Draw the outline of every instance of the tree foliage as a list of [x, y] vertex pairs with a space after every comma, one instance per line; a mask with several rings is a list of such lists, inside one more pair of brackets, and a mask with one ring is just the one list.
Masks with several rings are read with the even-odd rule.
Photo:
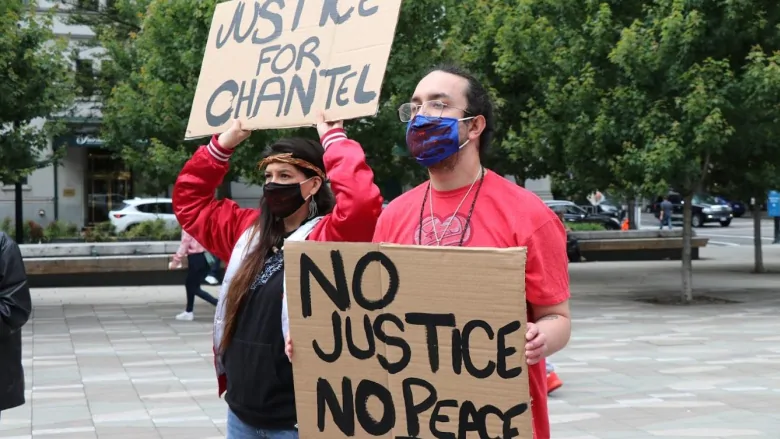
[[[672, 187], [687, 197], [685, 233], [686, 249], [690, 251], [690, 197], [713, 181], [713, 170], [728, 170], [734, 183], [753, 179], [760, 188], [773, 167], [760, 161], [775, 161], [780, 147], [777, 128], [777, 56], [780, 16], [780, 3], [761, 1], [708, 2], [695, 0], [609, 1], [519, 0], [499, 11], [505, 21], [496, 33], [498, 59], [497, 68], [505, 82], [525, 77], [533, 78], [533, 92], [520, 119], [522, 141], [517, 144], [517, 153], [538, 157], [571, 193], [586, 193], [595, 189], [617, 189], [636, 194], [659, 194]], [[684, 286], [690, 298], [690, 253], [684, 256]]]
[[48, 166], [57, 160], [57, 155], [50, 151], [49, 142], [52, 136], [60, 132], [62, 126], [54, 121], [43, 124], [42, 119], [54, 114], [63, 115], [73, 102], [73, 78], [70, 64], [65, 54], [66, 42], [55, 38], [52, 28], [54, 12], [38, 14], [35, 2], [17, 0], [5, 0], [0, 6], [0, 27], [3, 31], [0, 35], [0, 180], [7, 184], [17, 182], [39, 168]]

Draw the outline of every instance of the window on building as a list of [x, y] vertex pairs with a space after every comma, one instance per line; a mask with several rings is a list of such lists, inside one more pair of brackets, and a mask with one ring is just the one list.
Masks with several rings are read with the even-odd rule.
[[79, 59], [76, 62], [76, 83], [81, 88], [83, 96], [92, 96], [94, 92], [94, 85], [95, 79], [94, 68], [94, 64], [93, 60]]

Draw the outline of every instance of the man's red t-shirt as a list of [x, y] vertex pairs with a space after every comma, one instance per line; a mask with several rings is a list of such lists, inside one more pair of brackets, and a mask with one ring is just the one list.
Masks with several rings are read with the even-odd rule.
[[[534, 193], [522, 188], [491, 171], [487, 171], [468, 228], [464, 231], [467, 217], [479, 185], [478, 180], [464, 201], [470, 186], [446, 192], [432, 190], [434, 212], [431, 218], [430, 198], [421, 206], [429, 185], [425, 183], [405, 193], [390, 203], [379, 218], [373, 241], [409, 245], [437, 245], [436, 238], [432, 227], [433, 223], [442, 245], [457, 246], [464, 233], [463, 247], [527, 247], [526, 278], [526, 298], [529, 305], [548, 306], [559, 304], [569, 299], [568, 259], [566, 252], [566, 233], [560, 220]], [[548, 439], [550, 435], [547, 401], [547, 390], [545, 365], [543, 361], [528, 368], [534, 432], [534, 439]], [[444, 235], [446, 224], [460, 204], [458, 212]], [[422, 229], [420, 234], [420, 214], [422, 208]]]

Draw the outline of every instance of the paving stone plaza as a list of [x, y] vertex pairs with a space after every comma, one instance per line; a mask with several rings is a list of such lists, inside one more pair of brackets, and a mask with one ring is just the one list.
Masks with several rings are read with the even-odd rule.
[[[748, 273], [753, 248], [706, 248], [701, 255], [709, 260], [697, 261], [694, 283], [703, 294], [741, 302], [727, 305], [664, 306], [637, 302], [638, 298], [676, 294], [680, 281], [679, 262], [591, 263], [571, 265], [573, 339], [568, 347], [553, 358], [565, 385], [549, 398], [554, 439], [683, 438], [780, 438], [780, 250], [766, 245], [767, 266], [777, 273], [756, 276]], [[196, 302], [195, 322], [179, 322], [172, 318], [183, 307], [184, 287], [34, 289], [34, 317], [24, 330], [28, 404], [1, 414], [0, 438], [187, 438], [224, 438], [226, 406], [217, 396], [211, 354], [211, 309], [203, 301]]]

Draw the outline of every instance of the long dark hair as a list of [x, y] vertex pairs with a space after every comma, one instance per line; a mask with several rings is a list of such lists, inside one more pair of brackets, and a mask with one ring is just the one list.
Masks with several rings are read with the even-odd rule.
[[[253, 225], [253, 229], [247, 242], [249, 247], [259, 235], [259, 241], [257, 246], [246, 254], [230, 284], [225, 300], [225, 326], [220, 346], [223, 353], [230, 343], [236, 328], [239, 311], [249, 293], [250, 286], [263, 269], [268, 255], [274, 247], [280, 248], [283, 243], [285, 232], [284, 222], [279, 218], [273, 215], [267, 207], [265, 196], [260, 200], [260, 214]], [[281, 154], [292, 153], [293, 157], [304, 160], [325, 172], [325, 168], [323, 160], [324, 149], [318, 141], [300, 138], [281, 139], [267, 148], [263, 155], [265, 157]], [[323, 181], [321, 187], [313, 197], [319, 215], [325, 215], [331, 212], [335, 205], [335, 198], [329, 186]], [[296, 167], [309, 178], [318, 176], [313, 170], [297, 166]]]

